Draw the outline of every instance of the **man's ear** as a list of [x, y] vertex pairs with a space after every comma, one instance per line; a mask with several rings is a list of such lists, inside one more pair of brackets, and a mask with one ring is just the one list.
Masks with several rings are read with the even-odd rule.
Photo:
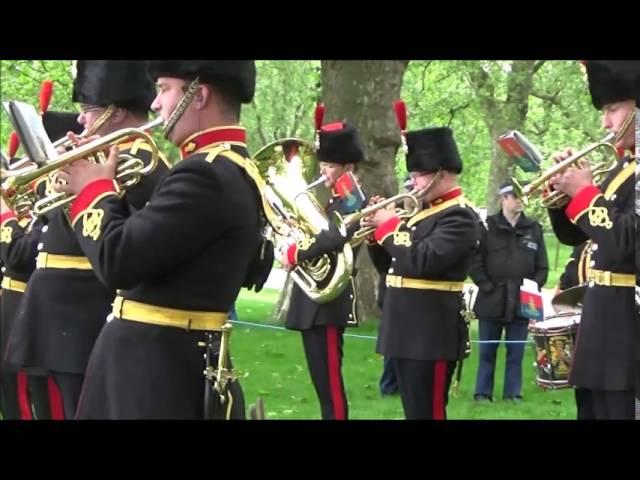
[[197, 108], [200, 109], [204, 108], [209, 98], [210, 94], [207, 88], [203, 85], [199, 85], [196, 92], [194, 100]]
[[122, 123], [125, 119], [127, 113], [125, 109], [120, 107], [116, 108], [111, 117], [111, 121], [116, 125]]

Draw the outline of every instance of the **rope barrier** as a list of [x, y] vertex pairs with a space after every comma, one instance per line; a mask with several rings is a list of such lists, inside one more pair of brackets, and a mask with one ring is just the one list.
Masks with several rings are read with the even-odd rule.
[[[271, 329], [289, 331], [284, 327], [243, 321], [237, 320], [232, 320], [231, 323], [257, 327], [260, 328], [267, 328]], [[533, 343], [533, 340], [484, 340], [486, 341], [478, 340], [471, 340], [471, 343], [481, 344], [482, 343], [486, 344], [495, 343], [510, 343], [514, 344], [523, 343]], [[355, 334], [345, 333], [343, 337], [348, 337], [366, 339], [370, 339], [374, 340], [377, 339], [377, 336], [364, 335], [359, 335]]]

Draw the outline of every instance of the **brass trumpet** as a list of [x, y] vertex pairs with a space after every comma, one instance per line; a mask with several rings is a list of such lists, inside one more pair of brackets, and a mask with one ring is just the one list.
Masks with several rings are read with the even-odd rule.
[[[614, 161], [609, 163], [605, 162], [601, 162], [592, 168], [592, 177], [595, 183], [600, 183], [605, 180], [606, 175], [614, 169], [618, 160], [618, 153], [615, 145], [626, 133], [629, 128], [634, 124], [636, 117], [636, 112], [633, 110], [628, 114], [617, 132], [611, 132], [605, 136], [602, 140], [587, 147], [577, 152], [568, 158], [550, 168], [534, 181], [524, 187], [518, 183], [516, 179], [512, 179], [515, 193], [519, 195], [525, 205], [528, 203], [529, 196], [545, 186], [550, 178], [567, 168], [576, 165], [577, 161], [600, 147], [604, 147], [614, 152]], [[542, 205], [546, 208], [562, 208], [568, 203], [569, 197], [562, 192], [556, 191], [551, 192], [542, 199]]]
[[[120, 154], [116, 178], [121, 188], [126, 189], [131, 187], [139, 182], [142, 176], [146, 175], [155, 169], [159, 160], [159, 150], [153, 139], [146, 131], [163, 124], [163, 119], [160, 117], [138, 128], [127, 128], [119, 130], [67, 152], [40, 166], [30, 166], [17, 171], [3, 171], [0, 193], [11, 208], [15, 208], [17, 200], [27, 195], [33, 183], [47, 176], [55, 174], [68, 165], [80, 159], [87, 158], [97, 163], [103, 163], [107, 160], [103, 150], [135, 138], [140, 138], [150, 145], [152, 151], [151, 162], [145, 167], [141, 160], [126, 154]], [[33, 215], [38, 216], [59, 207], [67, 204], [74, 200], [76, 196], [63, 193], [54, 193], [35, 203], [33, 209]], [[60, 146], [66, 143], [61, 140], [56, 143]]]
[[[418, 213], [422, 208], [422, 199], [436, 184], [442, 175], [442, 171], [439, 171], [428, 185], [419, 190], [415, 188], [409, 192], [403, 192], [356, 212], [343, 217], [336, 212], [333, 219], [340, 231], [347, 230], [352, 226], [356, 224], [360, 224], [362, 220], [379, 210], [403, 201], [408, 200], [412, 203], [412, 207], [408, 210], [404, 208], [396, 208], [394, 212], [396, 216], [402, 219], [409, 219]], [[376, 229], [376, 227], [362, 227], [354, 233], [349, 242], [353, 248], [365, 241]]]
[[[617, 160], [617, 151], [613, 143], [616, 138], [616, 134], [611, 132], [600, 141], [589, 146], [577, 152], [568, 158], [556, 164], [544, 172], [537, 178], [525, 186], [523, 186], [514, 178], [512, 178], [514, 191], [522, 200], [525, 205], [527, 205], [531, 196], [536, 192], [544, 188], [549, 180], [554, 176], [567, 168], [575, 165], [579, 160], [600, 147], [604, 147], [612, 150]], [[567, 204], [570, 199], [565, 193], [558, 191], [552, 191], [540, 201], [545, 208], [561, 208]], [[592, 170], [594, 181], [598, 183], [615, 167], [616, 161], [609, 164], [605, 162], [596, 165]]]

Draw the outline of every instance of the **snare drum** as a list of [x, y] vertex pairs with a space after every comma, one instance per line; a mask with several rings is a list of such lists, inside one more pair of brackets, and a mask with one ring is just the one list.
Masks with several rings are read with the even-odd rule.
[[580, 321], [580, 312], [567, 312], [548, 317], [543, 321], [530, 325], [529, 330], [534, 341], [535, 355], [536, 381], [539, 386], [545, 389], [551, 389], [570, 388], [571, 386], [568, 382], [569, 374], [572, 363], [578, 326]]

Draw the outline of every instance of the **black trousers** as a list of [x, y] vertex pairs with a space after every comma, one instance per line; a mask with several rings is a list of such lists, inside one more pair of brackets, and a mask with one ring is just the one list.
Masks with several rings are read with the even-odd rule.
[[414, 360], [395, 357], [394, 362], [404, 412], [406, 420], [446, 420], [446, 406], [448, 402], [448, 393], [453, 374], [455, 370], [456, 362], [441, 360], [430, 361], [424, 360]]
[[21, 419], [18, 395], [18, 387], [17, 374], [14, 372], [1, 371], [0, 374], [0, 408], [4, 420], [17, 420]]
[[33, 416], [35, 420], [51, 420], [52, 418], [50, 403], [50, 389], [49, 384], [54, 382], [47, 376], [39, 375], [28, 375], [28, 398], [33, 410]]
[[2, 378], [2, 393], [3, 415], [4, 419], [39, 420], [52, 420], [51, 407], [52, 402], [55, 406], [55, 396], [58, 390], [52, 380], [48, 376], [34, 375], [28, 375], [23, 372], [18, 373], [3, 373]]
[[611, 391], [584, 389], [576, 389], [576, 404], [578, 412], [578, 419], [613, 420], [635, 420], [635, 397], [633, 391]]
[[593, 420], [596, 418], [593, 404], [592, 397], [589, 390], [580, 387], [576, 387], [574, 391], [575, 397], [576, 406], [577, 414], [577, 420]]
[[[48, 386], [55, 391], [50, 393], [52, 416], [59, 417], [60, 410], [59, 403], [62, 402], [62, 411], [65, 419], [74, 419], [76, 410], [82, 389], [84, 379], [84, 375], [68, 373], [53, 372], [52, 375], [55, 386], [50, 385]], [[56, 398], [55, 387], [57, 387], [59, 394], [58, 400]]]
[[348, 403], [342, 375], [343, 341], [344, 328], [332, 326], [315, 326], [310, 329], [302, 331], [303, 344], [311, 379], [316, 391], [321, 407], [321, 415], [323, 420], [348, 420]]

